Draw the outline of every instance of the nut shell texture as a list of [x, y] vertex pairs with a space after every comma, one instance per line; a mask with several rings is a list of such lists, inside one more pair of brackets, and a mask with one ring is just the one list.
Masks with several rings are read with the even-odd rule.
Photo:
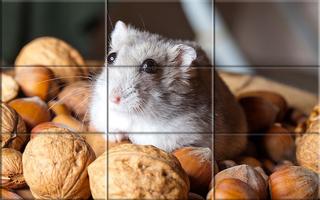
[[6, 102], [7, 102], [13, 99], [18, 95], [19, 87], [18, 83], [10, 76], [3, 73], [1, 73], [1, 101]]
[[1, 119], [1, 133], [0, 135], [1, 147], [13, 148], [17, 150], [20, 150], [25, 143], [29, 136], [26, 133], [26, 127], [24, 122], [20, 116], [18, 115], [16, 111], [5, 103], [1, 103], [0, 105]]
[[[189, 183], [188, 177], [182, 168], [178, 160], [174, 156], [152, 146], [146, 146], [130, 144], [122, 144], [111, 148], [108, 153], [108, 191], [109, 193], [107, 199], [175, 199], [179, 200], [188, 199]], [[91, 184], [96, 178], [95, 169], [106, 163], [103, 162], [100, 165], [95, 162], [89, 166], [89, 173]], [[96, 198], [95, 193], [93, 192], [93, 197]], [[97, 160], [99, 163], [99, 158]]]
[[1, 151], [1, 187], [3, 187], [7, 189], [16, 189], [21, 188], [25, 186], [25, 183], [23, 175], [22, 162], [22, 154], [18, 151], [14, 149], [8, 148], [2, 148]]
[[23, 166], [25, 179], [34, 197], [42, 199], [87, 199], [90, 195], [89, 181], [87, 171], [87, 167], [95, 158], [94, 153], [90, 146], [84, 141], [84, 139], [76, 134], [71, 133], [53, 134], [40, 134], [33, 138], [28, 144], [23, 154]]
[[79, 76], [87, 74], [87, 68], [83, 59], [79, 52], [71, 46], [65, 42], [59, 39], [52, 37], [41, 37], [32, 41], [23, 47], [15, 61], [16, 69], [17, 71], [22, 66], [42, 65], [47, 67], [51, 69], [56, 77], [60, 78], [64, 81], [69, 83], [80, 79]]

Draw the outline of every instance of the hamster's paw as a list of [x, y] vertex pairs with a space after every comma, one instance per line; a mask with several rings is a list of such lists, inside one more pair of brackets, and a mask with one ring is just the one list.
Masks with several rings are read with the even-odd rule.
[[119, 131], [115, 131], [117, 132], [112, 132], [107, 134], [107, 139], [112, 142], [120, 142], [124, 140], [128, 139], [128, 137], [127, 133]]

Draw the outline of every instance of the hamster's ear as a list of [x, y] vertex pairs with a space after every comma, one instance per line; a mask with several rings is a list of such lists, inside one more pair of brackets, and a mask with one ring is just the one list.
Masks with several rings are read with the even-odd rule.
[[113, 45], [120, 44], [124, 42], [127, 37], [127, 33], [128, 31], [127, 27], [125, 23], [119, 20], [120, 21], [117, 21], [114, 29], [111, 34], [111, 40]]
[[179, 63], [182, 66], [190, 66], [192, 62], [196, 59], [197, 55], [196, 50], [194, 48], [184, 44], [179, 44], [174, 47], [175, 54], [176, 56], [175, 61]]

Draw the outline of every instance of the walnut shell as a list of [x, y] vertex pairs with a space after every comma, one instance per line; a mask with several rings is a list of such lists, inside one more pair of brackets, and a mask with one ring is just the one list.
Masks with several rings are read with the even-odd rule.
[[84, 76], [88, 74], [88, 68], [79, 52], [71, 46], [65, 42], [59, 39], [52, 37], [41, 37], [33, 40], [23, 47], [19, 53], [15, 61], [15, 66], [16, 74], [18, 70], [19, 71], [21, 66], [36, 65], [40, 65], [45, 66], [52, 70], [55, 76], [65, 82], [70, 83], [81, 79], [80, 76]]
[[88, 112], [91, 93], [90, 83], [89, 83], [85, 81], [79, 81], [65, 87], [58, 95], [59, 102], [62, 103], [70, 110], [74, 113], [76, 117], [82, 121], [88, 121], [88, 116], [89, 118]]
[[7, 102], [13, 99], [18, 95], [19, 87], [18, 83], [10, 76], [3, 73], [1, 73], [1, 101], [3, 102]]
[[26, 184], [23, 176], [22, 161], [22, 154], [18, 151], [14, 149], [8, 148], [2, 148], [1, 151], [1, 180], [1, 187], [3, 187], [7, 189], [15, 189], [22, 188], [27, 185]]
[[38, 135], [40, 134], [55, 133], [57, 134], [64, 133], [72, 132], [71, 131], [68, 127], [64, 125], [59, 123], [49, 122], [45, 122], [38, 125], [31, 130], [31, 135], [30, 139], [32, 139]]
[[306, 123], [306, 127], [307, 129], [305, 133], [300, 136], [296, 138], [296, 156], [297, 160], [300, 165], [310, 169], [318, 173], [320, 173], [320, 166], [319, 162], [320, 158], [320, 153], [319, 149], [320, 145], [320, 105], [316, 105], [309, 117], [307, 122]]
[[0, 136], [1, 146], [3, 149], [4, 147], [13, 148], [17, 150], [21, 150], [21, 149], [28, 139], [29, 135], [26, 132], [26, 127], [24, 122], [17, 112], [5, 103], [1, 103], [0, 105], [1, 107], [0, 111], [1, 115], [1, 132]]
[[[129, 144], [122, 144], [114, 147], [100, 156], [97, 160], [92, 163], [88, 168], [90, 180], [90, 185], [93, 197], [96, 199], [182, 199], [188, 199], [189, 183], [188, 177], [183, 170], [179, 162], [174, 156], [152, 146], [148, 146]], [[108, 196], [106, 196], [106, 161], [108, 155]]]
[[219, 183], [221, 181], [227, 178], [233, 178], [238, 179], [246, 183], [254, 190], [255, 190], [261, 199], [265, 199], [267, 196], [267, 185], [264, 179], [258, 171], [257, 171], [253, 168], [247, 165], [239, 165], [224, 170], [215, 175], [215, 185]]
[[90, 194], [89, 180], [86, 168], [95, 158], [94, 153], [90, 146], [86, 143], [84, 139], [78, 135], [71, 133], [49, 134], [39, 134], [28, 143], [23, 154], [23, 167], [25, 179], [34, 197], [42, 199], [85, 199], [89, 198]]
[[320, 162], [319, 164], [320, 158], [320, 150], [319, 152], [320, 144], [320, 133], [318, 134], [309, 134], [307, 133], [302, 136], [297, 144], [296, 155], [297, 160], [299, 164], [300, 165], [310, 169], [318, 173], [320, 173]]

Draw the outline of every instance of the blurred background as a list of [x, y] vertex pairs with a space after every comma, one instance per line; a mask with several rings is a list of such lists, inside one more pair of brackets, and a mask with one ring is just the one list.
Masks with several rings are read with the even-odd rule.
[[105, 2], [101, 0], [84, 1], [80, 0], [76, 1], [71, 0], [67, 1], [54, 0], [44, 1], [15, 1], [3, 0], [2, 5], [2, 51], [1, 58], [2, 62], [11, 66], [19, 51], [26, 43], [39, 36], [51, 35], [62, 39], [70, 43], [80, 51], [86, 59], [103, 60], [106, 52], [106, 41], [116, 21], [121, 20], [134, 26], [172, 38], [194, 40], [198, 41], [202, 45], [217, 68], [240, 73], [254, 73], [310, 91], [317, 94], [319, 89], [319, 1], [315, 0], [302, 1], [279, 1], [265, 0], [243, 1], [217, 0], [213, 6], [213, 0], [128, 0], [110, 0]]

